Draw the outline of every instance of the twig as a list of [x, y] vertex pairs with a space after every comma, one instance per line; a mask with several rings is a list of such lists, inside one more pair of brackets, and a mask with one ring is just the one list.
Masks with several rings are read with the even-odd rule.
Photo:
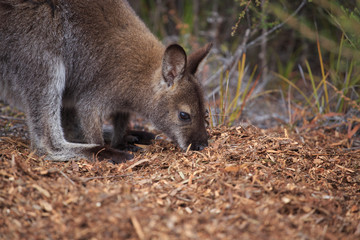
[[275, 31], [279, 29], [284, 25], [302, 9], [305, 5], [307, 1], [308, 0], [303, 0], [296, 10], [283, 22], [277, 25], [265, 33], [255, 39], [245, 46], [248, 47], [249, 47], [253, 45], [257, 44], [257, 43], [262, 41], [262, 38], [266, 37]]
[[144, 159], [140, 160], [136, 162], [127, 168], [126, 170], [132, 169], [137, 166], [142, 165], [140, 164], [146, 163], [150, 161], [149, 159]]
[[[250, 29], [248, 29], [245, 31], [244, 38], [242, 44], [238, 47], [233, 56], [224, 69], [220, 68], [217, 72], [205, 81], [205, 85], [206, 85], [211, 82], [215, 79], [219, 78], [220, 74], [224, 71], [222, 70], [226, 71], [230, 69], [229, 76], [235, 71], [236, 67], [236, 62], [239, 60], [246, 48], [246, 43], [250, 35]], [[211, 98], [212, 94], [209, 94], [208, 97], [210, 96]], [[219, 89], [218, 90], [221, 88], [219, 87], [218, 86]], [[231, 66], [231, 70], [230, 68]]]
[[335, 86], [330, 83], [331, 82], [326, 81], [326, 84], [333, 88], [334, 91], [338, 94], [353, 107], [360, 111], [360, 105], [357, 104], [356, 101], [355, 101], [344, 95], [344, 93], [336, 88]]
[[71, 180], [63, 171], [59, 170], [58, 172], [62, 175], [73, 185], [75, 185], [74, 181]]
[[140, 240], [145, 239], [145, 235], [139, 222], [135, 215], [131, 214], [130, 213], [131, 217], [131, 221], [134, 228]]
[[263, 73], [261, 77], [261, 82], [263, 82], [263, 84], [267, 84], [264, 82], [269, 79], [268, 74], [268, 64], [266, 55], [267, 49], [267, 43], [268, 39], [266, 33], [267, 35], [266, 19], [267, 13], [266, 15], [267, 8], [267, 4], [268, 4], [266, 0], [261, 0], [261, 14], [260, 21], [262, 25], [261, 36], [261, 45], [260, 43], [261, 49], [259, 55], [260, 65], [260, 69]]
[[336, 165], [336, 166], [344, 170], [348, 171], [352, 173], [354, 173], [354, 171], [350, 169], [337, 164]]

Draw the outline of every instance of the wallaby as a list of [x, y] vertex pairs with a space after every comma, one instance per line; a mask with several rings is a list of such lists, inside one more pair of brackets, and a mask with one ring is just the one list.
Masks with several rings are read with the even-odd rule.
[[[211, 43], [187, 57], [183, 48], [175, 44], [165, 47], [148, 29], [125, 0], [0, 0], [0, 98], [21, 109], [26, 113], [32, 146], [40, 154], [46, 154], [48, 159], [60, 161], [81, 158], [93, 159], [95, 154], [98, 158], [121, 161], [131, 158], [131, 154], [104, 146], [102, 127], [104, 119], [111, 118], [114, 129], [111, 146], [116, 147], [123, 145], [130, 114], [136, 112], [148, 119], [183, 149], [201, 150], [208, 145], [208, 136], [205, 125], [205, 110], [202, 87], [195, 76], [199, 63], [205, 58], [211, 47]], [[85, 144], [68, 142], [63, 131], [70, 120], [81, 127]]]

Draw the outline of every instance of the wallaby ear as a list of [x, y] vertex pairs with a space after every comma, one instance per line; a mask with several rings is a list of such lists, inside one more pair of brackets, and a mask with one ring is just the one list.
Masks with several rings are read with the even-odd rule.
[[171, 44], [173, 45], [168, 46], [165, 51], [162, 64], [162, 74], [164, 79], [168, 85], [169, 86], [173, 85], [175, 81], [176, 81], [182, 78], [184, 74], [187, 60], [185, 51], [182, 47], [176, 44]]
[[199, 65], [201, 62], [207, 55], [211, 49], [213, 44], [212, 43], [208, 43], [207, 45], [191, 54], [188, 58], [188, 70], [191, 74], [195, 74]]

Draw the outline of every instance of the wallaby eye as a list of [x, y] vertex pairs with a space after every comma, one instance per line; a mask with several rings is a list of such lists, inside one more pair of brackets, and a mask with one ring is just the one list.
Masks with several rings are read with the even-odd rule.
[[179, 119], [183, 121], [190, 121], [191, 119], [190, 115], [188, 113], [184, 112], [180, 112], [179, 115]]

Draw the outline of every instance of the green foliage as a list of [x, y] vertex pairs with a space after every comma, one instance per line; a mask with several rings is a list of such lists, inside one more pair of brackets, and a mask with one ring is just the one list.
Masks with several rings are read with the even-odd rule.
[[254, 30], [264, 29], [268, 29], [273, 27], [279, 23], [278, 19], [272, 18], [272, 16], [267, 13], [268, 6], [271, 2], [268, 0], [235, 0], [235, 3], [239, 6], [241, 10], [238, 16], [238, 20], [232, 28], [231, 36], [235, 36], [236, 31], [239, 29], [240, 24], [244, 21], [246, 25], [250, 28]]
[[347, 41], [345, 43], [345, 47], [352, 48], [357, 49], [355, 50], [360, 50], [360, 11], [359, 0], [358, 2], [358, 6], [351, 10], [348, 8], [346, 8], [338, 3], [333, 7], [340, 7], [340, 11], [336, 12], [335, 14], [329, 11], [328, 13], [332, 20], [334, 25], [338, 26], [346, 37]]
[[[278, 70], [279, 74], [274, 74], [294, 88], [305, 100], [304, 104], [310, 107], [314, 114], [334, 112], [343, 113], [355, 106], [348, 103], [355, 101], [359, 104], [360, 62], [360, 33], [358, 29], [360, 29], [359, 1], [357, 1], [357, 6], [351, 9], [341, 5], [339, 1], [335, 0], [329, 1], [314, 0], [313, 3], [316, 4], [318, 11], [326, 13], [325, 17], [322, 21], [326, 20], [333, 27], [332, 31], [341, 33], [341, 38], [337, 39], [335, 34], [330, 35], [325, 31], [316, 26], [316, 20], [313, 26], [307, 21], [300, 17], [294, 18], [289, 21], [289, 25], [296, 30], [309, 39], [316, 41], [318, 57], [318, 65], [315, 60], [309, 63], [306, 59], [304, 63], [307, 74], [303, 76], [303, 81], [310, 81], [312, 94], [310, 96], [306, 95], [303, 90], [296, 86], [297, 79], [290, 79], [290, 74], [283, 69], [289, 69], [278, 64]], [[285, 12], [277, 5], [272, 5], [271, 7], [274, 14], [283, 20], [287, 18], [290, 14]], [[319, 74], [314, 75], [313, 71], [314, 67]], [[331, 93], [328, 84], [333, 88]], [[292, 61], [285, 66], [292, 65]], [[338, 97], [328, 97], [334, 95]]]

